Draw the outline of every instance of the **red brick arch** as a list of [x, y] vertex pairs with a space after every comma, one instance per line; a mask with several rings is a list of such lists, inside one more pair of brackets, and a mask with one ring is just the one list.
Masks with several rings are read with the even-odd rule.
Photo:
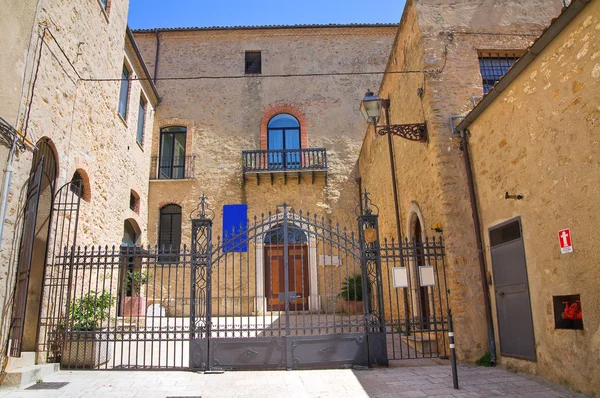
[[300, 140], [301, 148], [307, 148], [308, 146], [307, 136], [306, 119], [304, 114], [296, 108], [290, 105], [273, 105], [265, 110], [261, 123], [260, 134], [260, 150], [267, 150], [267, 125], [271, 118], [279, 114], [286, 113], [295, 117], [300, 122]]

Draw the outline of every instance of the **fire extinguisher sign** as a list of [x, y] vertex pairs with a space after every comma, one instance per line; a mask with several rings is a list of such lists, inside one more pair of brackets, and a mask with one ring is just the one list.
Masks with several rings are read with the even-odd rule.
[[562, 254], [571, 253], [573, 252], [573, 248], [570, 229], [563, 229], [558, 232], [558, 233], [560, 248]]

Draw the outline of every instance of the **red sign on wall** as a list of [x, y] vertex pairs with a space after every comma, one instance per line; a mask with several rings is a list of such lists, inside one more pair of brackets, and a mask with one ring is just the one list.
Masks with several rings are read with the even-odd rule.
[[558, 232], [560, 248], [562, 254], [570, 253], [573, 252], [573, 248], [572, 243], [570, 229], [563, 229]]

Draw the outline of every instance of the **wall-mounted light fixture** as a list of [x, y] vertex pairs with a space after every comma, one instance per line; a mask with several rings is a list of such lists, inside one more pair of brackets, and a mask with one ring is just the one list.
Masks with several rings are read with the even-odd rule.
[[434, 231], [438, 233], [442, 233], [443, 231], [442, 227], [440, 223], [434, 223], [431, 228]]
[[[427, 127], [425, 123], [409, 124], [390, 124], [389, 111], [390, 103], [390, 99], [381, 99], [369, 90], [365, 95], [364, 99], [361, 101], [360, 110], [367, 123], [373, 124], [375, 128], [375, 132], [380, 135], [392, 135], [399, 136], [408, 140], [422, 142], [427, 142], [428, 136]], [[386, 122], [385, 126], [377, 126], [382, 108], [385, 112]], [[418, 93], [419, 96], [423, 95]]]

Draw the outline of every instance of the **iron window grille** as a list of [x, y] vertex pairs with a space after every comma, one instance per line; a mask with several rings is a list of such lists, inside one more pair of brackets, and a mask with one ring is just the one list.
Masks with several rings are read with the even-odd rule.
[[261, 67], [261, 51], [245, 51], [245, 74], [262, 74]]
[[479, 56], [480, 71], [482, 76], [484, 94], [487, 94], [494, 86], [506, 73], [519, 58], [518, 56], [506, 54], [501, 56], [488, 56], [486, 53], [486, 56]]
[[120, 90], [118, 111], [119, 115], [126, 121], [126, 116], [128, 104], [129, 88], [129, 81], [130, 73], [126, 66], [123, 64], [122, 76]]

